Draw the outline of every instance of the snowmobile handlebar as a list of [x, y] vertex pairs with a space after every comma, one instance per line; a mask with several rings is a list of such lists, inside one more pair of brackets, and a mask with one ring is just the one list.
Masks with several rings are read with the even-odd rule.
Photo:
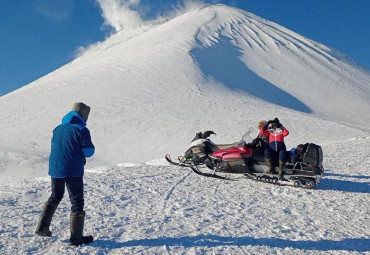
[[215, 134], [216, 136], [216, 133], [213, 133], [215, 132], [210, 130], [208, 131], [203, 132], [202, 137], [204, 139], [208, 138], [208, 136], [209, 138], [211, 134]]
[[201, 131], [197, 133], [196, 134], [196, 135], [192, 141], [194, 141], [200, 139], [206, 139], [206, 138], [210, 137], [211, 134], [215, 134], [215, 135], [217, 134], [213, 132], [215, 131], [207, 130], [209, 131], [205, 131], [202, 133]]

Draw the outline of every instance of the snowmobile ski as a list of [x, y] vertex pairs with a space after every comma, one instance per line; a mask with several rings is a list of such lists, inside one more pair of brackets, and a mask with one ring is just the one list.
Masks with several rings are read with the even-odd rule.
[[226, 177], [220, 176], [216, 174], [212, 173], [206, 173], [202, 172], [198, 169], [197, 165], [189, 163], [176, 162], [172, 160], [170, 154], [166, 154], [165, 157], [165, 158], [169, 163], [177, 166], [191, 168], [193, 172], [199, 175], [207, 177], [211, 177], [221, 179], [227, 179]]

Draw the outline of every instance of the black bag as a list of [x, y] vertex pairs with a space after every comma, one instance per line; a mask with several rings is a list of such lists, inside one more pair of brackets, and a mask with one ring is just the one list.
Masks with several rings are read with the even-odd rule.
[[321, 146], [312, 143], [308, 143], [304, 153], [303, 156], [303, 163], [305, 163], [314, 167], [320, 168], [322, 166], [323, 160], [323, 154]]

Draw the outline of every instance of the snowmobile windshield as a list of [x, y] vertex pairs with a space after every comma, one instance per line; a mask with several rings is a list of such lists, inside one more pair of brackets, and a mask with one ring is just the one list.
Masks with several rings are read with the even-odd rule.
[[238, 146], [244, 146], [248, 143], [252, 142], [253, 138], [251, 136], [252, 132], [253, 134], [254, 128], [252, 127], [250, 127], [243, 135], [241, 139], [238, 143]]

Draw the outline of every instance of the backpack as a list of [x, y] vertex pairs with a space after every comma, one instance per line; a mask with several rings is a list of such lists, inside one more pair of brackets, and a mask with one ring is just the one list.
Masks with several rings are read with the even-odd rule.
[[323, 161], [323, 154], [321, 146], [312, 143], [308, 143], [304, 153], [303, 156], [303, 163], [305, 163], [314, 167], [318, 167], [319, 169], [322, 165]]

